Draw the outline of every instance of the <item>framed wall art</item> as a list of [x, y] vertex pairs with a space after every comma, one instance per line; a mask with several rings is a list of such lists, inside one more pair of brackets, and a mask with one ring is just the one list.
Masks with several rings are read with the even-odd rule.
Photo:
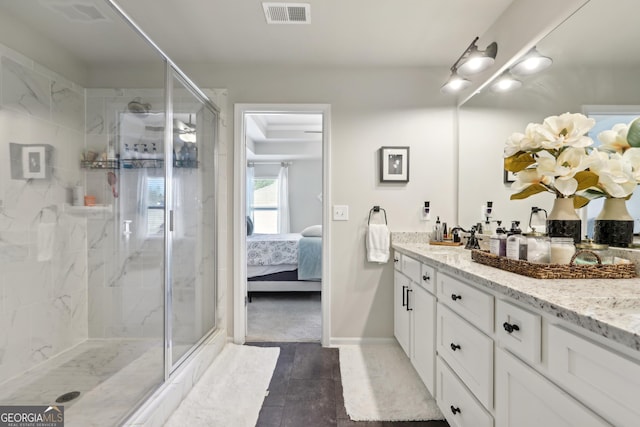
[[389, 183], [405, 183], [409, 181], [409, 146], [396, 147], [388, 146], [384, 146], [379, 149], [380, 155], [380, 182]]

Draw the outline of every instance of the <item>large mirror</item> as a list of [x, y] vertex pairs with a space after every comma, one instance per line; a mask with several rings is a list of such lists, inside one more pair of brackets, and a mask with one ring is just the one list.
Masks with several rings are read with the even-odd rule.
[[[483, 206], [489, 201], [493, 202], [492, 220], [501, 220], [508, 225], [514, 220], [521, 221], [521, 229], [526, 229], [533, 206], [550, 210], [554, 196], [549, 193], [537, 194], [523, 200], [510, 200], [511, 189], [503, 170], [503, 149], [505, 141], [514, 132], [523, 132], [529, 122], [542, 122], [545, 117], [570, 112], [575, 113], [582, 112], [597, 119], [598, 123], [590, 135], [597, 142], [597, 132], [619, 122], [629, 122], [630, 118], [640, 116], [640, 60], [640, 28], [637, 24], [640, 3], [636, 0], [591, 0], [536, 45], [538, 52], [554, 60], [550, 67], [536, 74], [518, 77], [522, 84], [520, 88], [507, 92], [493, 92], [490, 84], [463, 104], [459, 110], [459, 221], [462, 226], [469, 226], [483, 220]], [[600, 209], [601, 201], [593, 201], [582, 211], [584, 232]], [[640, 214], [640, 191], [636, 190], [632, 200], [627, 204], [638, 231]]]

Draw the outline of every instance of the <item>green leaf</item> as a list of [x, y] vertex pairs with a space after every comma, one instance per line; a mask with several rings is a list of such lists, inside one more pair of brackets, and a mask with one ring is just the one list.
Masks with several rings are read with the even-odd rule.
[[547, 191], [546, 187], [540, 184], [534, 184], [517, 193], [513, 194], [510, 197], [511, 200], [517, 200], [524, 199], [530, 196], [538, 193]]
[[574, 177], [578, 183], [577, 191], [585, 190], [591, 187], [595, 187], [598, 183], [599, 179], [598, 175], [593, 172], [589, 171], [581, 171], [576, 173]]
[[576, 195], [573, 198], [573, 200], [574, 208], [577, 209], [581, 208], [587, 205], [590, 201], [591, 200], [585, 197]]
[[631, 123], [629, 127], [627, 136], [627, 140], [630, 146], [635, 147], [640, 147], [640, 117], [635, 119]]
[[518, 172], [525, 169], [529, 166], [535, 163], [536, 161], [531, 153], [520, 152], [513, 155], [504, 159], [504, 168], [509, 171], [514, 172]]

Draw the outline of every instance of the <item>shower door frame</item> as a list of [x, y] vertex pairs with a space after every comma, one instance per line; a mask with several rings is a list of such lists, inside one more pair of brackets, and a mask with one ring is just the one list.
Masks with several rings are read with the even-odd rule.
[[[210, 338], [219, 329], [216, 321], [212, 328], [203, 334], [197, 342], [177, 360], [173, 361], [173, 324], [172, 320], [173, 312], [173, 277], [172, 270], [173, 228], [173, 160], [173, 101], [174, 79], [178, 80], [198, 101], [214, 115], [213, 150], [214, 165], [212, 165], [216, 178], [218, 169], [218, 134], [220, 122], [220, 109], [203, 93], [172, 63], [167, 58], [165, 72], [165, 112], [164, 154], [165, 200], [165, 214], [164, 223], [170, 225], [164, 227], [165, 239], [165, 264], [164, 278], [165, 290], [164, 294], [165, 302], [164, 320], [165, 324], [164, 366], [165, 370], [165, 382], [169, 379], [172, 373], [180, 367], [202, 343]], [[213, 295], [216, 319], [218, 307], [217, 299], [218, 291], [217, 268], [218, 241], [217, 237], [218, 225], [218, 179], [214, 181], [214, 207], [213, 212], [214, 218], [213, 233], [214, 231], [213, 278], [214, 282]]]

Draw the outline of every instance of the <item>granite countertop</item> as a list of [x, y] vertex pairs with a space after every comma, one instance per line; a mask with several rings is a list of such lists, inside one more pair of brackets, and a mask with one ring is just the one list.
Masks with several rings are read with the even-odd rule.
[[458, 247], [431, 246], [427, 243], [408, 243], [395, 241], [391, 246], [398, 251], [435, 267], [441, 271], [451, 273], [523, 303], [624, 345], [640, 351], [640, 278], [624, 279], [535, 279], [474, 262], [471, 258], [471, 251]]

